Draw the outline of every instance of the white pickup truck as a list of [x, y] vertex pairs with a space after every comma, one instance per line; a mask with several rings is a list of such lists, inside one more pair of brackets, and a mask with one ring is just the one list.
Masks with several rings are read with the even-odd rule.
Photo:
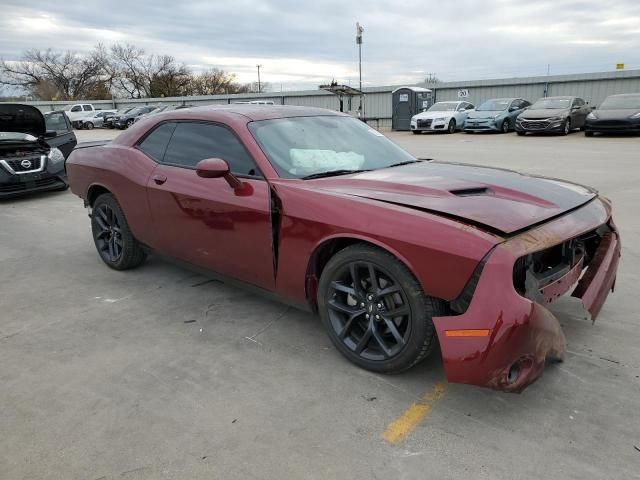
[[93, 112], [96, 110], [92, 104], [74, 104], [66, 107], [65, 112], [72, 123], [73, 122], [89, 115], [88, 114]]

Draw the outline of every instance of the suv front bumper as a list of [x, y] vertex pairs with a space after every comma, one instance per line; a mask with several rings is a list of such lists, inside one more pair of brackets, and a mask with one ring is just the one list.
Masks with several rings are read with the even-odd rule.
[[68, 183], [63, 162], [54, 164], [46, 158], [44, 168], [38, 172], [17, 174], [8, 172], [4, 165], [0, 164], [0, 199], [20, 196], [31, 193], [55, 190], [62, 190], [68, 188]]

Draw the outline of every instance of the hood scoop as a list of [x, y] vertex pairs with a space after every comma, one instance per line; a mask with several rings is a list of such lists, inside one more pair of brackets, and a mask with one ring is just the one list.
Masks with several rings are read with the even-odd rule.
[[470, 188], [450, 190], [448, 191], [452, 194], [461, 197], [478, 196], [489, 195], [493, 195], [494, 192], [490, 189], [485, 187], [481, 187], [477, 188]]

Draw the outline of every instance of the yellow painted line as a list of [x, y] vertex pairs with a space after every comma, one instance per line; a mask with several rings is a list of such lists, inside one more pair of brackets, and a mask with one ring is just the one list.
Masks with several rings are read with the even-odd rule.
[[447, 384], [444, 380], [435, 384], [430, 391], [425, 394], [420, 401], [413, 404], [395, 421], [389, 424], [382, 436], [385, 440], [391, 444], [396, 444], [403, 440], [406, 436], [414, 430], [417, 425], [427, 417], [433, 408], [434, 403], [443, 398], [447, 389]]

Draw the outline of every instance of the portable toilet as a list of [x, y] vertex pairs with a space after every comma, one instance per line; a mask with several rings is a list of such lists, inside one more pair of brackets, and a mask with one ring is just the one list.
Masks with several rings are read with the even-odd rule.
[[433, 99], [432, 94], [432, 90], [420, 87], [399, 87], [392, 91], [392, 129], [398, 131], [406, 131], [410, 130], [410, 121], [413, 116], [429, 108], [432, 104]]

